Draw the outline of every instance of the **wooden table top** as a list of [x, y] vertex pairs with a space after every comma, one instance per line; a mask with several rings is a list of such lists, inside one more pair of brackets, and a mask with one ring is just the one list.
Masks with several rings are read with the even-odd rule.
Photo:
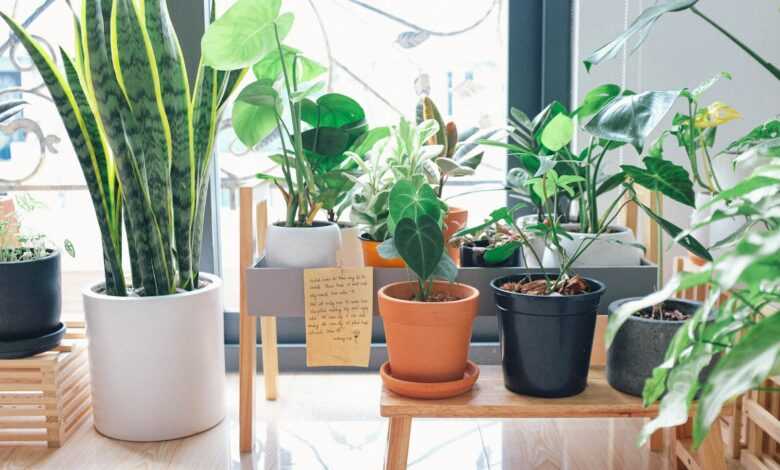
[[644, 409], [641, 399], [619, 392], [608, 385], [603, 367], [592, 367], [589, 372], [588, 386], [584, 392], [573, 397], [549, 399], [518, 395], [505, 388], [500, 366], [480, 366], [480, 376], [473, 389], [465, 394], [448, 399], [434, 400], [411, 399], [399, 396], [383, 387], [380, 404], [380, 414], [385, 417], [401, 416], [451, 418], [563, 418], [606, 417], [654, 417], [657, 413], [657, 404]]

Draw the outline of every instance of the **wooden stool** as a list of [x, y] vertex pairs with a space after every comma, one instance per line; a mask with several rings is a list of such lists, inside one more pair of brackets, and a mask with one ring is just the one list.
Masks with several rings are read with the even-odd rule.
[[[389, 418], [388, 436], [384, 470], [406, 470], [412, 422], [413, 418], [617, 418], [623, 417], [650, 418], [657, 415], [657, 404], [645, 409], [640, 399], [619, 392], [608, 386], [603, 367], [592, 367], [589, 374], [589, 385], [583, 393], [569, 398], [548, 399], [525, 396], [512, 393], [505, 388], [500, 366], [482, 366], [479, 379], [473, 390], [460, 396], [442, 400], [424, 400], [405, 398], [383, 388], [380, 405], [380, 415]], [[726, 470], [724, 451], [719, 429], [715, 426], [697, 454], [687, 450], [689, 432], [686, 424], [677, 428], [674, 438], [674, 448], [690, 457], [689, 468], [698, 468], [702, 470]]]

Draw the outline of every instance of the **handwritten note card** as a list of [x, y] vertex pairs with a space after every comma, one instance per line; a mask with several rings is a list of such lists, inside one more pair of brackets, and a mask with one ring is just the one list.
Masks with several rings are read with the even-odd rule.
[[305, 311], [307, 354], [307, 367], [329, 366], [368, 366], [370, 354], [373, 301], [373, 273], [372, 268], [329, 268], [304, 270]]

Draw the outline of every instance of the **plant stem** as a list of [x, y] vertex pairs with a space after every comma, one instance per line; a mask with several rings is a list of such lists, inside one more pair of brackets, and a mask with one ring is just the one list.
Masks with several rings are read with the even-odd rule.
[[695, 7], [691, 7], [690, 10], [719, 31], [750, 56], [772, 74], [776, 79], [780, 80], [780, 70], [772, 64], [764, 59], [749, 47], [726, 30]]
[[[656, 289], [660, 289], [663, 284], [664, 275], [663, 232], [659, 224], [655, 223], [655, 227], [657, 239], [657, 257], [656, 261], [657, 267], [657, 280]], [[652, 194], [656, 201], [656, 209], [659, 216], [663, 218], [663, 195], [657, 191]]]

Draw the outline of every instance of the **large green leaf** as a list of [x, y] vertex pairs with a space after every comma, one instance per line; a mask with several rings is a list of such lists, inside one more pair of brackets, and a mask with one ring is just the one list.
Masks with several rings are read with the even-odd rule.
[[318, 98], [316, 102], [309, 100], [303, 100], [301, 104], [301, 119], [313, 127], [327, 127], [340, 128], [348, 125], [353, 126], [357, 123], [362, 122], [365, 118], [365, 113], [362, 107], [356, 101], [349, 97], [338, 93], [329, 93]]
[[409, 218], [417, 220], [424, 215], [429, 216], [438, 222], [441, 220], [441, 203], [430, 185], [419, 179], [405, 179], [397, 182], [390, 192], [389, 199], [389, 220], [388, 222], [391, 233], [395, 231], [395, 227], [403, 218]]
[[269, 80], [275, 82], [283, 77], [283, 64], [286, 69], [295, 75], [295, 79], [297, 83], [308, 82], [318, 77], [327, 71], [327, 68], [317, 62], [302, 55], [298, 49], [286, 45], [282, 45], [282, 49], [281, 58], [278, 50], [272, 50], [252, 67], [252, 71], [258, 80]]
[[421, 281], [426, 281], [432, 276], [436, 269], [444, 252], [444, 242], [438, 221], [426, 213], [418, 218], [405, 217], [399, 221], [393, 233], [393, 238], [396, 249], [409, 268], [414, 272]]
[[[654, 212], [648, 207], [640, 202], [635, 201], [651, 219], [657, 223], [661, 228], [673, 238], [677, 237], [682, 233], [682, 229]], [[678, 243], [692, 253], [706, 260], [711, 261], [712, 257], [708, 250], [692, 235], [686, 235], [678, 239]]]
[[691, 207], [695, 207], [695, 199], [692, 182], [687, 172], [684, 168], [669, 161], [658, 158], [647, 157], [642, 160], [646, 168], [641, 168], [631, 165], [621, 165], [625, 174], [632, 178], [634, 182], [650, 190], [659, 192], [675, 200]]
[[616, 38], [595, 51], [584, 60], [585, 68], [589, 71], [592, 66], [601, 62], [614, 58], [621, 49], [626, 46], [631, 37], [638, 36], [630, 52], [632, 52], [638, 48], [646, 38], [655, 22], [663, 15], [667, 13], [686, 9], [694, 5], [698, 0], [668, 0], [657, 3], [646, 9], [632, 22], [628, 28]]
[[545, 147], [553, 152], [556, 152], [571, 142], [574, 131], [574, 125], [572, 119], [567, 115], [560, 113], [555, 116], [543, 129], [540, 137], [540, 141]]
[[218, 19], [208, 27], [202, 39], [201, 45], [204, 63], [217, 70], [231, 70], [252, 66], [276, 48], [275, 30], [274, 25], [278, 28], [279, 39], [283, 40], [290, 31], [294, 16], [290, 13], [279, 15], [282, 0], [238, 0]]
[[753, 176], [738, 183], [734, 186], [719, 193], [702, 207], [704, 208], [709, 207], [718, 202], [719, 201], [729, 200], [745, 196], [755, 191], [768, 187], [778, 187], [780, 184], [780, 179], [760, 175], [758, 176]]
[[681, 91], [649, 91], [644, 93], [619, 97], [611, 101], [598, 112], [585, 126], [585, 130], [592, 135], [606, 140], [631, 143], [640, 153], [646, 139], [672, 107]]
[[277, 120], [281, 113], [281, 101], [273, 86], [264, 81], [256, 81], [244, 88], [238, 96], [232, 110], [232, 123], [234, 131], [243, 144], [251, 148], [277, 128]]
[[589, 91], [584, 98], [582, 103], [572, 114], [582, 119], [597, 112], [610, 101], [620, 95], [621, 87], [614, 84], [603, 84]]
[[780, 355], [780, 315], [775, 314], [767, 316], [750, 328], [734, 347], [721, 357], [708, 377], [699, 400], [693, 429], [694, 447], [698, 447], [705, 437], [710, 427], [718, 417], [724, 404], [732, 398], [740, 395], [752, 388], [759, 386], [769, 374]]

